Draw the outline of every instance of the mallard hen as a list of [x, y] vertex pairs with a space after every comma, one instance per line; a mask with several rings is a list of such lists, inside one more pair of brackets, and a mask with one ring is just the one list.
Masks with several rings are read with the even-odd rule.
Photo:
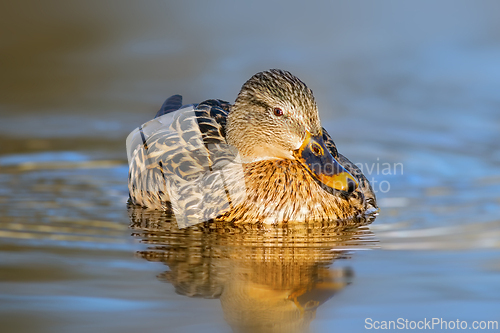
[[299, 79], [287, 71], [273, 69], [255, 74], [242, 87], [233, 105], [221, 100], [208, 100], [198, 104], [182, 106], [182, 96], [175, 95], [166, 100], [154, 119], [133, 131], [126, 140], [130, 168], [129, 181], [130, 203], [154, 209], [172, 210], [180, 225], [190, 225], [212, 219], [228, 221], [247, 221], [271, 223], [348, 219], [378, 211], [374, 192], [359, 168], [338, 152], [334, 143], [325, 129], [321, 127], [317, 106], [311, 90]]

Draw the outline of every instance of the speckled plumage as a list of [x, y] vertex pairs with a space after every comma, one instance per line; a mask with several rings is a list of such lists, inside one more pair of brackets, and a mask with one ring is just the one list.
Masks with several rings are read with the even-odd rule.
[[[131, 154], [129, 180], [130, 202], [144, 207], [167, 210], [172, 208], [168, 201], [176, 202], [176, 208], [181, 204], [185, 217], [194, 216], [201, 221], [214, 219], [229, 221], [248, 221], [272, 223], [343, 219], [353, 218], [377, 210], [375, 196], [369, 183], [359, 169], [346, 158], [338, 153], [335, 145], [326, 131], [321, 127], [316, 104], [311, 90], [300, 80], [288, 72], [275, 70], [258, 73], [245, 83], [233, 106], [221, 100], [210, 100], [182, 109], [172, 123], [167, 124], [143, 141], [145, 145]], [[331, 154], [360, 184], [352, 193], [337, 191], [323, 184], [306, 168], [294, 158], [292, 152], [299, 148], [307, 133], [322, 136], [325, 145]], [[175, 95], [166, 101], [157, 116], [168, 114], [181, 108], [181, 96]], [[273, 116], [272, 110], [277, 107], [285, 111], [282, 117]], [[212, 175], [219, 170], [224, 170], [224, 176], [218, 178]], [[237, 152], [243, 164], [233, 163]], [[243, 174], [244, 190], [238, 177], [239, 172]], [[227, 147], [237, 147], [236, 151]]]

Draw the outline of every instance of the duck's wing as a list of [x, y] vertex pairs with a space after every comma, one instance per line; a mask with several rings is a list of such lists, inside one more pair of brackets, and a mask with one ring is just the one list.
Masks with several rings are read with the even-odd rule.
[[323, 139], [327, 148], [328, 148], [330, 152], [341, 165], [358, 180], [359, 186], [357, 191], [359, 191], [363, 194], [367, 211], [374, 211], [379, 210], [376, 201], [376, 197], [371, 185], [365, 176], [359, 168], [347, 158], [338, 152], [335, 144], [326, 130], [323, 127]]
[[181, 96], [175, 95], [166, 101], [159, 112], [160, 115], [132, 132], [127, 139], [127, 147], [129, 158], [129, 190], [131, 203], [155, 209], [167, 209], [171, 203], [178, 222], [180, 214], [189, 220], [192, 216], [197, 223], [215, 217], [229, 207], [225, 196], [215, 192], [216, 190], [224, 192], [224, 186], [220, 186], [221, 177], [217, 173], [218, 168], [223, 168], [227, 160], [234, 159], [235, 152], [228, 150], [225, 135], [226, 118], [230, 110], [230, 103], [219, 100], [208, 100], [197, 105], [182, 106], [178, 111], [173, 109], [182, 104]]

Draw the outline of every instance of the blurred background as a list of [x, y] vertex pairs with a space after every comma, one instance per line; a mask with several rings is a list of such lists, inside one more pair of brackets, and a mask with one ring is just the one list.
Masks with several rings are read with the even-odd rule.
[[[230, 1], [20, 1], [1, 3], [0, 38], [0, 270], [0, 324], [10, 332], [85, 332], [92, 329], [102, 332], [125, 332], [140, 329], [157, 332], [232, 331], [227, 323], [234, 322], [216, 300], [187, 298], [157, 276], [164, 266], [134, 257], [134, 252], [144, 248], [129, 228], [130, 220], [125, 203], [128, 195], [125, 138], [134, 128], [152, 118], [165, 99], [173, 94], [183, 94], [186, 105], [215, 97], [233, 102], [242, 84], [256, 72], [272, 68], [286, 69], [301, 78], [315, 93], [324, 127], [330, 132], [340, 152], [358, 164], [373, 183], [382, 212], [370, 228], [369, 246], [340, 244], [355, 252], [342, 264], [355, 272], [354, 281], [333, 299], [319, 306], [309, 327], [315, 332], [364, 331], [365, 319], [394, 320], [400, 317], [416, 320], [435, 317], [465, 320], [498, 320], [500, 260], [500, 30], [499, 1], [298, 1], [254, 1], [240, 4]], [[325, 248], [336, 248], [330, 241], [324, 243]]]

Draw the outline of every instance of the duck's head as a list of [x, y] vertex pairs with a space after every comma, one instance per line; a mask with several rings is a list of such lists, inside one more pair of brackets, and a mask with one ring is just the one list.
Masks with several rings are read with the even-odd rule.
[[326, 185], [337, 190], [352, 192], [358, 185], [354, 177], [341, 166], [330, 153], [323, 140], [318, 110], [312, 91], [299, 79], [287, 71], [273, 69], [255, 74], [243, 86], [228, 117], [226, 129], [228, 143], [237, 148], [243, 161], [248, 162], [271, 159], [294, 159], [300, 162], [317, 180]]

